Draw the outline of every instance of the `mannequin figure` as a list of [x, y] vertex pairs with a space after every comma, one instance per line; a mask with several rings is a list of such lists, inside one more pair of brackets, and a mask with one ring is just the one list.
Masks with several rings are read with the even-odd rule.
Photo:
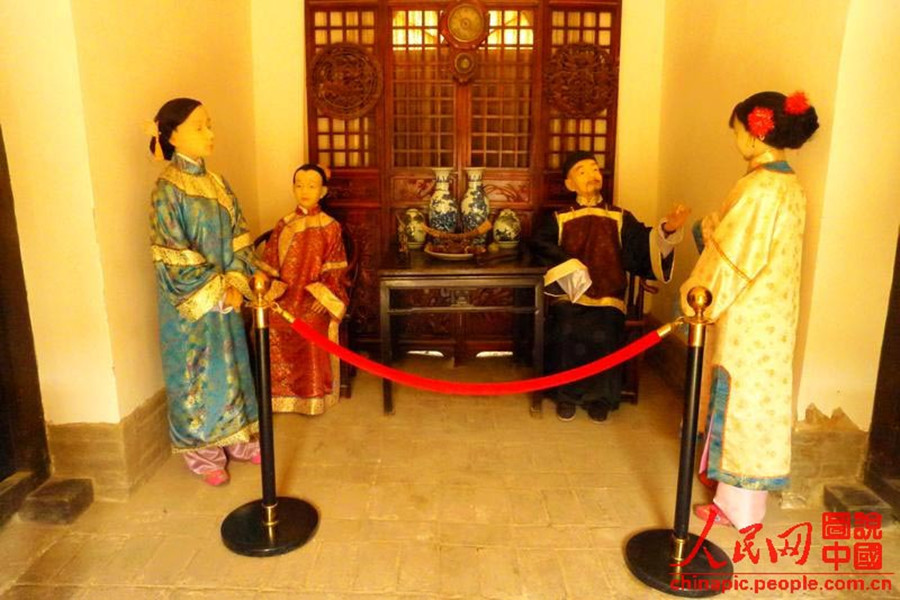
[[227, 457], [259, 463], [259, 443], [250, 439], [258, 427], [258, 410], [240, 307], [242, 299], [240, 289], [249, 289], [251, 240], [238, 202], [225, 180], [206, 169], [205, 160], [212, 152], [214, 137], [207, 109], [197, 100], [178, 98], [163, 104], [155, 118], [156, 129], [150, 144], [151, 153], [170, 161], [157, 180], [151, 199], [150, 236], [158, 286], [158, 305], [163, 366], [167, 390], [171, 441], [175, 452], [181, 453], [192, 471], [203, 476], [206, 483], [215, 486], [228, 482]]
[[694, 270], [681, 288], [682, 307], [687, 313], [686, 294], [694, 286], [704, 286], [712, 292], [712, 303], [705, 314], [715, 321], [715, 340], [711, 349], [711, 377], [706, 442], [700, 466], [709, 479], [717, 482], [713, 503], [695, 506], [695, 514], [705, 520], [713, 516], [716, 523], [742, 528], [761, 522], [765, 514], [767, 491], [787, 488], [789, 481], [792, 416], [792, 365], [798, 315], [802, 244], [806, 198], [794, 172], [785, 160], [785, 148], [800, 148], [819, 127], [816, 112], [801, 92], [788, 97], [776, 92], [762, 92], [749, 97], [734, 107], [729, 123], [734, 132], [737, 149], [748, 164], [748, 171], [733, 188], [720, 211], [703, 219], [701, 226], [703, 250]]
[[[576, 206], [555, 214], [539, 228], [530, 243], [533, 254], [540, 263], [550, 267], [545, 277], [545, 291], [550, 297], [548, 347], [548, 372], [559, 372], [589, 363], [619, 349], [624, 343], [627, 279], [626, 270], [647, 279], [669, 280], [674, 260], [674, 246], [684, 237], [681, 228], [690, 210], [677, 203], [672, 211], [655, 229], [642, 224], [628, 211], [605, 203], [601, 195], [602, 173], [594, 155], [583, 150], [568, 156], [562, 169], [567, 189], [576, 193]], [[619, 405], [622, 380], [621, 368], [615, 368], [594, 376], [554, 389], [557, 417], [565, 421], [575, 418], [576, 406], [583, 406], [592, 421], [601, 422]]]
[[[296, 318], [301, 319], [334, 342], [338, 342], [339, 325], [346, 311], [348, 300], [345, 277], [348, 266], [339, 223], [321, 210], [320, 201], [327, 193], [327, 173], [318, 165], [306, 164], [296, 170], [293, 177], [293, 190], [298, 208], [278, 222], [264, 249], [263, 260], [279, 272], [280, 279], [287, 284], [287, 291], [279, 300], [280, 305]], [[282, 317], [273, 315], [270, 327], [270, 336], [273, 410], [277, 412], [292, 412], [310, 415], [320, 414], [338, 401], [340, 386], [339, 360], [294, 332]]]

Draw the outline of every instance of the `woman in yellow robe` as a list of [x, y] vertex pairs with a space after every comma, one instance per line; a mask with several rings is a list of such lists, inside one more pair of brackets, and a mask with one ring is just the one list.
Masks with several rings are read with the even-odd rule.
[[710, 479], [718, 482], [713, 504], [696, 506], [695, 513], [706, 520], [713, 511], [717, 522], [741, 528], [763, 521], [767, 491], [783, 489], [789, 484], [792, 419], [792, 366], [798, 316], [802, 246], [806, 199], [796, 175], [785, 160], [785, 148], [800, 148], [819, 126], [816, 113], [801, 92], [788, 97], [776, 92], [761, 92], [736, 105], [730, 119], [739, 152], [748, 162], [748, 172], [736, 183], [720, 211], [702, 222], [703, 251], [692, 273], [681, 289], [682, 304], [687, 315], [686, 293], [696, 285], [711, 290], [713, 301], [706, 314], [715, 321], [715, 343], [711, 349], [712, 370], [706, 446], [701, 463]]

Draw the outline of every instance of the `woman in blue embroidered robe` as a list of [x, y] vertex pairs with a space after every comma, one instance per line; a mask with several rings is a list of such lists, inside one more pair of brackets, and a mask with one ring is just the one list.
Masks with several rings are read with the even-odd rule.
[[222, 178], [206, 170], [203, 159], [211, 153], [213, 136], [206, 109], [196, 100], [176, 99], [163, 106], [157, 116], [158, 133], [151, 143], [151, 149], [171, 160], [157, 181], [152, 197], [151, 222], [151, 241], [158, 286], [161, 349], [168, 401], [171, 440], [174, 452], [183, 453], [190, 469], [214, 486], [228, 481], [227, 456], [241, 460], [259, 461], [258, 443], [250, 439], [258, 428], [257, 405], [240, 307], [240, 290], [249, 290], [251, 239], [236, 198]]

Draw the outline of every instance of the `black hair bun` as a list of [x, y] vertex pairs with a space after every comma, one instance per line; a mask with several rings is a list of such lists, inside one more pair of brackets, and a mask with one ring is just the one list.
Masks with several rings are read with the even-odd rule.
[[800, 148], [815, 132], [819, 126], [818, 117], [815, 108], [810, 106], [807, 110], [800, 114], [796, 115], [785, 114], [784, 147], [795, 149]]
[[768, 109], [771, 113], [774, 127], [762, 138], [765, 143], [775, 148], [800, 148], [813, 134], [819, 127], [818, 118], [815, 108], [807, 103], [804, 93], [798, 92], [789, 97], [775, 91], [767, 91], [752, 95], [736, 105], [732, 113], [731, 119], [737, 118], [749, 131], [748, 116], [756, 108]]

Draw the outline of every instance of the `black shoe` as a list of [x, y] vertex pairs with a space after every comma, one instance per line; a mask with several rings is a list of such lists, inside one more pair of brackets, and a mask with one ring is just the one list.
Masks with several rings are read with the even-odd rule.
[[594, 422], [604, 422], [608, 417], [609, 407], [605, 404], [592, 404], [587, 407], [587, 410], [590, 420]]
[[556, 411], [557, 417], [562, 421], [570, 421], [574, 419], [576, 412], [576, 405], [569, 402], [557, 402]]

